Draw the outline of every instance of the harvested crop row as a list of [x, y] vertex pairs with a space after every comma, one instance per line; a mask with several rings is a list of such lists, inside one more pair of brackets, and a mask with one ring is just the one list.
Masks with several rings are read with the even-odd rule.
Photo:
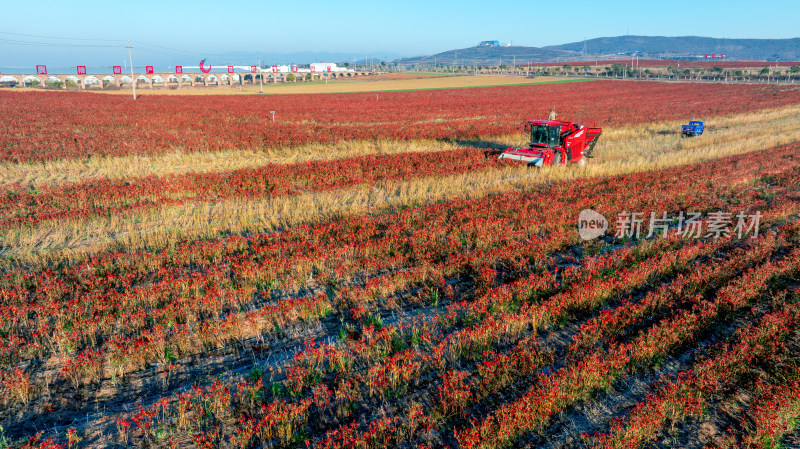
[[365, 156], [327, 161], [315, 161], [292, 164], [272, 164], [262, 167], [225, 172], [177, 175], [161, 178], [153, 176], [141, 179], [93, 180], [82, 183], [33, 190], [20, 185], [7, 185], [5, 195], [0, 198], [0, 228], [30, 226], [46, 220], [85, 219], [92, 216], [116, 214], [182, 204], [192, 201], [216, 201], [234, 198], [268, 198], [310, 192], [329, 191], [357, 185], [372, 185], [385, 181], [408, 180], [420, 177], [474, 172], [504, 165], [494, 157], [485, 157], [483, 149], [465, 148], [454, 150]]

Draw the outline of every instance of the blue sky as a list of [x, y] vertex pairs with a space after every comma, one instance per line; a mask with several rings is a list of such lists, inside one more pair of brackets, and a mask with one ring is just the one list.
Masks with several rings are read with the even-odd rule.
[[241, 52], [245, 60], [256, 54], [271, 55], [310, 51], [373, 57], [422, 55], [471, 46], [482, 40], [498, 40], [516, 45], [543, 46], [578, 41], [588, 38], [629, 34], [676, 36], [691, 35], [736, 38], [781, 38], [800, 37], [800, 1], [780, 0], [761, 4], [750, 1], [678, 1], [660, 2], [627, 1], [609, 2], [576, 0], [511, 2], [435, 1], [410, 0], [403, 2], [358, 1], [244, 2], [220, 1], [124, 1], [74, 2], [39, 0], [35, 2], [5, 1], [0, 10], [0, 67], [23, 67], [42, 62], [57, 66], [122, 64], [127, 55], [124, 41], [133, 40], [135, 60], [186, 64], [204, 57], [221, 64], [235, 57], [222, 53]]

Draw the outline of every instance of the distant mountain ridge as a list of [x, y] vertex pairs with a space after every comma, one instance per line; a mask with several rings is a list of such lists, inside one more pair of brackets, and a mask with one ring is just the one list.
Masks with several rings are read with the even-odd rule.
[[617, 37], [604, 37], [560, 45], [543, 47], [549, 50], [583, 54], [585, 44], [586, 54], [602, 55], [624, 53], [639, 52], [648, 57], [661, 57], [715, 54], [726, 54], [726, 59], [773, 60], [800, 60], [800, 38], [784, 39], [734, 39], [691, 36], [675, 37], [653, 36], [621, 36]]
[[500, 46], [496, 47], [477, 47], [446, 51], [433, 55], [418, 57], [401, 58], [393, 61], [401, 65], [416, 64], [439, 64], [448, 65], [467, 66], [489, 64], [495, 64], [500, 61], [510, 65], [515, 61], [519, 64], [530, 62], [548, 62], [564, 55], [565, 51], [534, 47], [514, 46]]
[[599, 58], [620, 55], [636, 54], [645, 59], [691, 59], [702, 58], [707, 54], [724, 54], [726, 60], [765, 60], [800, 61], [800, 38], [784, 39], [729, 39], [691, 36], [677, 37], [651, 36], [619, 36], [617, 37], [603, 37], [559, 45], [542, 47], [508, 46], [489, 47], [485, 46], [458, 49], [425, 56], [400, 58], [393, 61], [399, 65], [434, 64], [465, 66], [510, 64], [516, 59], [517, 64], [551, 62]]

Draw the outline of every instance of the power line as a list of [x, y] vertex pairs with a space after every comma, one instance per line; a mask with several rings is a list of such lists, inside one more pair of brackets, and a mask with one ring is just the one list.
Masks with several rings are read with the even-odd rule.
[[[126, 40], [115, 39], [83, 38], [56, 36], [50, 36], [31, 34], [0, 32], [3, 35], [27, 37], [41, 39], [70, 40], [84, 41], [115, 42], [120, 42], [121, 45], [81, 44], [76, 43], [74, 44], [34, 41], [13, 39], [0, 37], [0, 43], [12, 45], [41, 46], [75, 48], [125, 48], [123, 44]], [[148, 51], [152, 53], [177, 56], [198, 55], [207, 55], [206, 53], [194, 52], [176, 49], [138, 41], [132, 41], [140, 47], [149, 47]]]
[[5, 39], [0, 38], [0, 44], [32, 46], [60, 47], [63, 48], [123, 48], [119, 45], [103, 45], [81, 44], [64, 44], [52, 43], [40, 42], [24, 41]]
[[[83, 38], [4, 32], [0, 32], [0, 35], [16, 36], [40, 39], [82, 41], [91, 41], [99, 43], [73, 43], [40, 41], [24, 40], [0, 37], [0, 45], [66, 48], [126, 48], [125, 40], [114, 39]], [[206, 57], [225, 60], [229, 64], [250, 64], [251, 59], [246, 56], [190, 51], [172, 48], [140, 41], [131, 41], [131, 44], [136, 44], [138, 50], [147, 53], [175, 58]], [[100, 44], [100, 42], [111, 43], [120, 41], [119, 45]]]
[[0, 32], [0, 34], [28, 37], [40, 38], [49, 39], [72, 40], [85, 40], [102, 41], [106, 41], [125, 42], [124, 40], [116, 39], [108, 39], [86, 38], [63, 37], [53, 36], [48, 36], [27, 34], [4, 32]]

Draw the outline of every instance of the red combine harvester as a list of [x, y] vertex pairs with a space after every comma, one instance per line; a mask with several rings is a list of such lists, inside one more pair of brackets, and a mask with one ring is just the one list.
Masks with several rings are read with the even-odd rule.
[[569, 163], [585, 163], [585, 158], [591, 158], [593, 150], [602, 132], [602, 128], [582, 126], [572, 122], [543, 120], [529, 120], [525, 126], [525, 131], [530, 130], [530, 141], [527, 148], [521, 149], [514, 149], [510, 148], [500, 153], [499, 158], [522, 161], [531, 166], [565, 165]]

